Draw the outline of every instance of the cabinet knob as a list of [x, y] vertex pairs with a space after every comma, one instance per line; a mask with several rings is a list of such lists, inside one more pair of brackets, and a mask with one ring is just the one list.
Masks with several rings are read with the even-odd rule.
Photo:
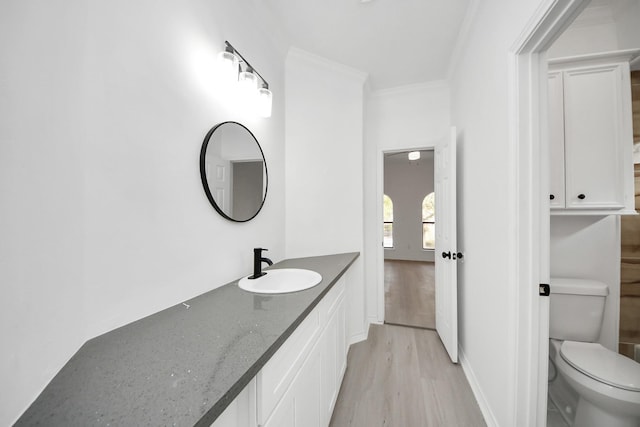
[[586, 198], [585, 194], [579, 194], [578, 197], [578, 199], [582, 200]]
[[554, 200], [555, 198], [555, 197], [552, 193], [550, 196], [550, 200]]

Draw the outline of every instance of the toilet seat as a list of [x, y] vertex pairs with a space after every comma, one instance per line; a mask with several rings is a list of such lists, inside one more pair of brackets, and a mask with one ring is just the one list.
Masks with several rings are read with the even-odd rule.
[[628, 358], [613, 352], [597, 343], [590, 343], [571, 341], [564, 341], [561, 346], [560, 351], [561, 357], [571, 366], [582, 373], [598, 381], [616, 388], [637, 392], [640, 392], [640, 364]]

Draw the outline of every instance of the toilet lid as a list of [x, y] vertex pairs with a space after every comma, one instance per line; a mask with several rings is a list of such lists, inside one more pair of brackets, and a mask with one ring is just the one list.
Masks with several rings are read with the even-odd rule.
[[570, 365], [584, 374], [598, 381], [614, 387], [634, 391], [640, 391], [640, 364], [624, 356], [617, 354], [597, 343], [590, 343], [570, 341], [564, 341], [561, 347], [560, 352], [561, 356]]

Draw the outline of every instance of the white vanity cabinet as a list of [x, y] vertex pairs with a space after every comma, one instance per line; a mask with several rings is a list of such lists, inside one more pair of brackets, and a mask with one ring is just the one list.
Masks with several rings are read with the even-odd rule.
[[257, 376], [258, 397], [257, 402], [258, 425], [262, 427], [325, 427], [329, 424], [346, 366], [346, 355], [347, 351], [345, 313], [345, 280], [340, 279], [263, 368]]
[[212, 427], [325, 427], [329, 425], [331, 417], [346, 367], [348, 345], [346, 331], [345, 295], [346, 291], [345, 279], [341, 278], [301, 323], [263, 367], [258, 374], [227, 408], [213, 424]]
[[633, 142], [629, 61], [638, 54], [640, 50], [628, 50], [600, 54], [549, 60], [549, 97], [550, 175], [550, 203], [553, 214], [634, 214], [633, 163]]

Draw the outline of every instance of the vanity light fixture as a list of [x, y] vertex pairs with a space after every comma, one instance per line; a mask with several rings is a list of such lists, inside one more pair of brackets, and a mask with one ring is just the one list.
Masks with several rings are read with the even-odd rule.
[[225, 41], [225, 50], [218, 55], [218, 61], [220, 65], [223, 77], [226, 82], [237, 85], [238, 91], [243, 98], [243, 102], [247, 103], [249, 107], [263, 117], [270, 117], [272, 109], [272, 93], [269, 89], [269, 84], [228, 41]]
[[418, 151], [408, 152], [408, 159], [411, 160], [411, 161], [420, 159], [420, 152]]

